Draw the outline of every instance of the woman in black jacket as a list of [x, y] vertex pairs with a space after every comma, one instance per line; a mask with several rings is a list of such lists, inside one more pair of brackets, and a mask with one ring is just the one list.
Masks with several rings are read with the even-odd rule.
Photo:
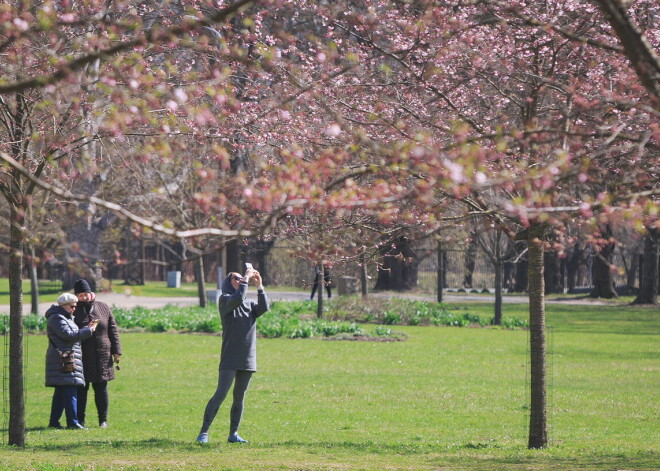
[[[49, 343], [46, 355], [45, 374], [47, 387], [54, 387], [49, 424], [51, 428], [63, 428], [59, 422], [62, 412], [65, 412], [68, 429], [83, 429], [84, 427], [79, 423], [77, 413], [77, 388], [85, 384], [82, 359], [81, 341], [91, 337], [97, 325], [97, 321], [90, 322], [86, 327], [79, 329], [72, 319], [72, 315], [77, 303], [77, 298], [70, 293], [64, 293], [57, 300], [57, 304], [50, 307], [45, 314], [47, 321], [47, 335]], [[74, 359], [72, 371], [62, 371], [60, 352], [73, 351]]]

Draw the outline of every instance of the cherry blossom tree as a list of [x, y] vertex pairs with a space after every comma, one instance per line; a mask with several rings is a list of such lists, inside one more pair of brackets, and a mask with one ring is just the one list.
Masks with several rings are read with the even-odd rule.
[[[527, 243], [529, 261], [532, 388], [529, 448], [546, 447], [543, 255], [546, 250], [562, 251], [565, 222], [580, 218], [594, 230], [604, 224], [636, 223], [646, 228], [657, 228], [658, 150], [657, 33], [645, 18], [657, 15], [658, 6], [648, 0], [638, 0], [626, 9], [616, 0], [493, 1], [419, 2], [275, 0], [223, 2], [136, 1], [9, 3], [0, 8], [0, 46], [4, 76], [0, 83], [0, 98], [15, 97], [14, 115], [20, 129], [2, 150], [4, 196], [13, 206], [12, 256], [22, 260], [23, 215], [31, 191], [38, 186], [67, 201], [91, 203], [150, 230], [180, 238], [269, 236], [290, 230], [292, 220], [312, 212], [316, 220], [332, 221], [328, 235], [362, 231], [379, 226], [396, 237], [409, 233], [434, 234], [456, 221], [456, 207], [466, 207], [458, 217], [487, 219], [500, 230]], [[137, 165], [132, 194], [90, 194], [60, 183], [87, 172], [101, 172]], [[12, 363], [12, 384], [20, 383], [20, 274], [12, 274]], [[23, 445], [22, 406], [12, 388], [10, 444]], [[190, 199], [155, 203], [178, 183], [174, 165], [186, 170]], [[25, 110], [32, 110], [39, 126], [25, 127]], [[145, 199], [155, 201], [149, 214], [143, 211]], [[355, 256], [365, 249], [354, 243]]]

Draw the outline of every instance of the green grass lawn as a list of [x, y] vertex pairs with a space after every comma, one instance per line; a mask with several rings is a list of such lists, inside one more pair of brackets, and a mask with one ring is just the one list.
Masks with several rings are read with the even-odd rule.
[[[220, 337], [215, 335], [123, 333], [122, 340], [125, 353], [118, 379], [110, 384], [110, 428], [73, 431], [46, 429], [52, 389], [43, 387], [43, 362], [47, 341], [45, 335], [27, 335], [26, 449], [2, 448], [0, 470], [224, 470], [656, 470], [660, 468], [660, 362], [658, 310], [628, 307], [548, 305], [549, 344], [549, 449], [527, 451], [527, 331], [489, 328], [392, 327], [407, 334], [406, 342], [359, 342], [318, 340], [258, 339], [259, 367], [247, 395], [241, 435], [250, 440], [248, 445], [226, 444], [229, 403], [224, 403], [211, 430], [209, 446], [194, 444], [205, 405], [216, 385]], [[475, 302], [454, 307], [487, 314], [489, 307]], [[526, 306], [508, 306], [505, 315], [525, 316]]]

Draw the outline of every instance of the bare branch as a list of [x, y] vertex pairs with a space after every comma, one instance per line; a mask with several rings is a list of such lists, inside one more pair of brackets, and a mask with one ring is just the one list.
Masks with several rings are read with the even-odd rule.
[[62, 189], [46, 182], [34, 176], [19, 163], [6, 153], [0, 152], [0, 159], [10, 166], [11, 168], [25, 176], [33, 184], [37, 187], [50, 192], [68, 201], [84, 202], [89, 203], [105, 208], [118, 216], [129, 220], [141, 226], [166, 235], [184, 239], [201, 236], [245, 237], [253, 235], [253, 231], [243, 230], [224, 230], [216, 228], [202, 228], [179, 231], [139, 216], [117, 204], [108, 202], [102, 199], [92, 196], [75, 194], [67, 190]]

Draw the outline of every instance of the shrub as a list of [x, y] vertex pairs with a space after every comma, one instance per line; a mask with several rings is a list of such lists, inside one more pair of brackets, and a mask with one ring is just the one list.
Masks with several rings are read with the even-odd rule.
[[[485, 326], [490, 324], [490, 320], [476, 314], [466, 313], [460, 314], [452, 312], [446, 305], [439, 303], [399, 298], [363, 298], [355, 296], [342, 296], [328, 302], [327, 319], [359, 322], [374, 322], [386, 325], [413, 325], [456, 326], [463, 327], [471, 325]], [[510, 328], [527, 326], [527, 321], [515, 318], [509, 318], [506, 325]]]

